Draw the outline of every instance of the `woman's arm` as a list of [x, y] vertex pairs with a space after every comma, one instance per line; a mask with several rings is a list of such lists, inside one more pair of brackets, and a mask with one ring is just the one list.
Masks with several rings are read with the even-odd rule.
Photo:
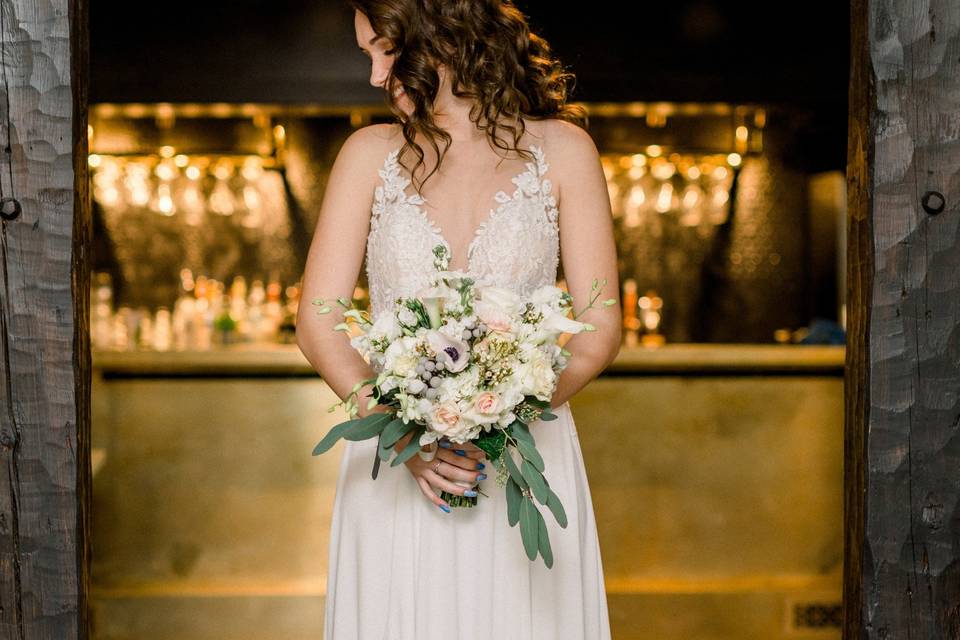
[[[596, 146], [589, 134], [577, 125], [562, 121], [553, 121], [551, 169], [559, 185], [558, 197], [561, 258], [567, 288], [573, 298], [575, 312], [582, 310], [590, 301], [593, 280], [606, 281], [593, 307], [576, 319], [595, 325], [596, 331], [577, 333], [563, 345], [571, 354], [567, 366], [560, 375], [551, 403], [552, 407], [560, 406], [593, 379], [614, 360], [619, 350], [621, 339], [621, 313], [616, 249], [607, 184]], [[608, 307], [602, 306], [601, 300], [614, 298], [618, 302]]]
[[[372, 125], [358, 130], [351, 134], [341, 147], [331, 170], [305, 266], [301, 298], [296, 321], [297, 344], [307, 360], [339, 397], [344, 400], [357, 382], [375, 375], [369, 366], [350, 344], [347, 335], [332, 328], [343, 320], [344, 308], [336, 303], [338, 297], [351, 300], [362, 267], [379, 164], [385, 157], [390, 130], [389, 125]], [[323, 298], [331, 309], [330, 313], [318, 314], [319, 306], [312, 303], [316, 298]], [[361, 415], [366, 415], [366, 397], [362, 394], [359, 399]]]

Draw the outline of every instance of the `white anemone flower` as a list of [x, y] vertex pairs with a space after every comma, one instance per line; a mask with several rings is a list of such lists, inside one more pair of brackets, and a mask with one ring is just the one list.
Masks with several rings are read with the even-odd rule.
[[449, 337], [438, 331], [432, 331], [427, 334], [427, 341], [429, 345], [437, 355], [438, 360], [444, 363], [445, 368], [449, 371], [455, 373], [462, 371], [467, 365], [469, 361], [469, 345], [465, 341]]

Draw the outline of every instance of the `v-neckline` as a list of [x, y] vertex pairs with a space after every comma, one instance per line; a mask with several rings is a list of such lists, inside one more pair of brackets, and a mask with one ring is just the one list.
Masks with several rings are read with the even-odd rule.
[[[456, 269], [452, 267], [453, 257], [453, 248], [443, 232], [442, 227], [429, 216], [422, 204], [428, 201], [426, 197], [416, 194], [408, 196], [405, 184], [401, 190], [407, 203], [415, 208], [427, 226], [437, 237], [446, 250], [448, 258], [447, 263], [449, 270], [470, 273], [472, 268], [471, 261], [475, 247], [482, 237], [486, 228], [504, 209], [508, 205], [524, 195], [523, 190], [517, 185], [512, 196], [502, 189], [493, 194], [492, 200], [500, 204], [490, 208], [489, 212], [477, 227], [471, 232], [466, 251], [466, 264]], [[533, 173], [537, 180], [539, 190], [541, 183], [539, 167], [541, 147], [531, 143], [526, 149], [534, 154], [533, 169], [529, 168], [530, 160], [524, 164], [528, 167], [517, 173], [510, 178], [512, 184], [518, 178], [527, 174]], [[402, 175], [408, 184], [412, 184], [412, 179]], [[401, 146], [393, 151], [398, 154]], [[396, 164], [400, 166], [399, 159], [395, 158]]]

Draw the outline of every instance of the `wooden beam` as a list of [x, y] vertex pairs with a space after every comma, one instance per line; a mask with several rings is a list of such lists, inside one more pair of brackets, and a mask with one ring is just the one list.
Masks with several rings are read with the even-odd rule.
[[850, 76], [848, 105], [847, 224], [847, 299], [845, 392], [844, 477], [844, 536], [843, 639], [858, 640], [863, 637], [862, 590], [866, 476], [865, 471], [867, 422], [869, 413], [869, 325], [873, 276], [873, 261], [871, 203], [872, 188], [870, 169], [873, 165], [873, 132], [870, 126], [870, 116], [874, 99], [873, 79], [869, 64], [868, 24], [867, 13], [869, 0], [851, 0], [851, 19]]
[[87, 318], [89, 281], [88, 259], [90, 210], [87, 183], [87, 0], [6, 0], [0, 3], [0, 294], [0, 584], [0, 637], [20, 640], [45, 638], [68, 639], [88, 637], [86, 596], [88, 588], [90, 477], [89, 335]]
[[846, 497], [845, 638], [960, 638], [960, 382], [960, 111], [960, 22], [956, 4], [910, 0], [852, 0], [849, 169], [849, 337], [846, 419]]

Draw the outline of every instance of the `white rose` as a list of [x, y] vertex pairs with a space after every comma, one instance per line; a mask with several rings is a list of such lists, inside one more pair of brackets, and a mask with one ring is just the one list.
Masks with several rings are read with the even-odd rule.
[[507, 314], [514, 314], [518, 313], [522, 305], [519, 296], [514, 292], [506, 288], [493, 286], [485, 286], [480, 291], [480, 298], [484, 305], [492, 305], [500, 309]]
[[520, 385], [525, 394], [531, 394], [543, 400], [549, 400], [552, 395], [556, 380], [556, 376], [549, 358], [539, 350], [534, 350], [530, 355], [528, 360], [520, 365], [519, 372]]
[[385, 368], [389, 371], [401, 377], [411, 377], [415, 375], [420, 356], [415, 352], [415, 346], [418, 341], [415, 337], [406, 336], [392, 342], [385, 352], [384, 356]]

